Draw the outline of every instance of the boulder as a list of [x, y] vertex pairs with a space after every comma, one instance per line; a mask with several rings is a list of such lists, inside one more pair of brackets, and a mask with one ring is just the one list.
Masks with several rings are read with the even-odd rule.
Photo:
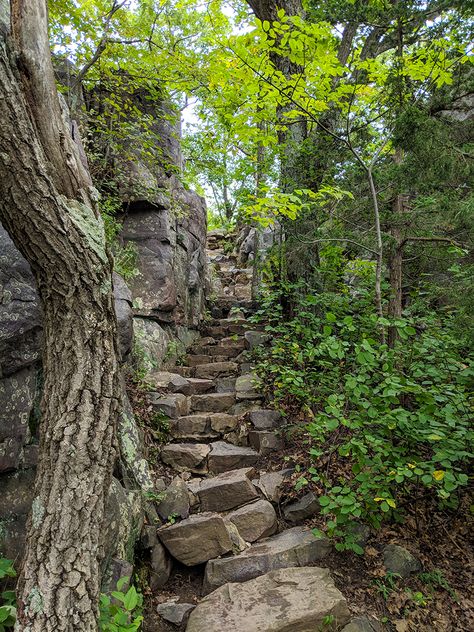
[[270, 502], [260, 499], [258, 501], [248, 504], [233, 511], [226, 516], [226, 520], [230, 521], [236, 526], [239, 533], [245, 542], [254, 542], [259, 539], [270, 536], [277, 530], [277, 517], [274, 509]]
[[325, 558], [331, 550], [331, 545], [327, 539], [314, 536], [310, 530], [303, 527], [294, 527], [251, 546], [248, 550], [239, 555], [220, 559], [211, 559], [206, 566], [204, 582], [204, 592], [209, 592], [226, 583], [247, 581], [276, 569], [310, 565]]
[[168, 520], [170, 516], [179, 517], [183, 519], [187, 518], [189, 514], [190, 504], [188, 490], [186, 483], [180, 476], [174, 478], [170, 485], [166, 489], [164, 493], [165, 495], [164, 499], [158, 504], [157, 509], [159, 515], [164, 521]]
[[157, 612], [162, 619], [176, 626], [183, 626], [187, 621], [191, 612], [195, 608], [195, 604], [183, 603], [177, 603], [173, 601], [170, 601], [157, 605]]
[[209, 445], [205, 444], [194, 444], [179, 443], [175, 444], [169, 444], [163, 447], [160, 455], [163, 462], [178, 471], [183, 472], [189, 471], [195, 473], [203, 473], [207, 471], [207, 457], [211, 449]]
[[158, 537], [174, 558], [187, 566], [193, 566], [207, 561], [213, 558], [228, 552], [232, 550], [232, 543], [222, 517], [217, 514], [207, 512], [200, 514], [193, 515], [187, 519], [170, 526], [161, 527], [158, 531]]
[[403, 578], [407, 578], [410, 574], [419, 572], [422, 570], [422, 566], [419, 560], [412, 555], [408, 550], [401, 546], [395, 544], [391, 544], [386, 546], [383, 553], [384, 560], [384, 564], [387, 570], [391, 572], [399, 575]]
[[308, 492], [296, 501], [285, 506], [283, 512], [285, 519], [289, 522], [298, 522], [312, 517], [320, 511], [320, 506], [319, 501], [313, 492]]
[[268, 430], [280, 426], [283, 420], [281, 413], [277, 411], [268, 409], [260, 409], [258, 410], [250, 411], [248, 416], [251, 423], [256, 430]]
[[256, 490], [251, 481], [250, 478], [254, 472], [252, 468], [243, 468], [222, 473], [212, 478], [202, 480], [198, 487], [192, 491], [198, 496], [202, 511], [226, 511], [246, 503], [258, 497]]
[[337, 630], [349, 620], [349, 612], [346, 601], [342, 594], [335, 586], [328, 569], [314, 568], [287, 568], [274, 571], [241, 584], [228, 584], [216, 590], [201, 601], [191, 614], [186, 632], [220, 632], [224, 629], [234, 632], [314, 632], [318, 630]]
[[222, 441], [217, 441], [212, 444], [208, 459], [208, 465], [209, 471], [216, 474], [245, 467], [252, 467], [258, 461], [258, 453], [250, 448], [236, 446]]

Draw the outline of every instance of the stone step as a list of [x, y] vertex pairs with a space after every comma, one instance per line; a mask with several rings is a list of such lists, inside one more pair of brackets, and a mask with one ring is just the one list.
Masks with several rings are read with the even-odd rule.
[[206, 594], [229, 582], [244, 582], [274, 570], [293, 567], [309, 566], [327, 557], [332, 548], [328, 538], [315, 536], [310, 529], [303, 527], [294, 527], [259, 542], [238, 555], [209, 561], [206, 566], [203, 589]]
[[238, 371], [238, 363], [230, 361], [224, 362], [219, 362], [215, 361], [215, 362], [201, 364], [195, 367], [194, 370], [195, 377], [206, 379], [213, 379], [235, 375]]
[[170, 420], [170, 424], [169, 431], [171, 436], [175, 439], [198, 441], [207, 441], [219, 437], [219, 433], [212, 431], [210, 423], [209, 415], [205, 414], [196, 414], [181, 417], [177, 419]]
[[257, 452], [251, 448], [238, 446], [222, 441], [217, 441], [212, 444], [210, 452], [208, 456], [208, 466], [209, 472], [216, 474], [244, 467], [252, 467], [257, 463], [259, 456]]
[[148, 399], [154, 410], [162, 413], [168, 417], [174, 419], [189, 414], [190, 410], [190, 401], [186, 395], [179, 393], [164, 395], [162, 393], [150, 392], [148, 395]]
[[233, 632], [316, 632], [323, 629], [329, 632], [340, 630], [350, 620], [350, 614], [346, 600], [342, 594], [335, 586], [328, 569], [312, 567], [314, 568], [289, 568], [274, 570], [267, 574], [242, 583], [223, 586], [201, 601], [191, 613], [185, 632], [221, 632], [225, 630]]
[[235, 393], [207, 393], [209, 394], [193, 395], [190, 398], [190, 412], [224, 412], [230, 409], [235, 403]]
[[256, 489], [250, 480], [254, 475], [256, 471], [252, 468], [241, 468], [223, 473], [208, 479], [204, 479], [200, 481], [188, 483], [188, 487], [197, 500], [199, 511], [208, 511], [223, 512], [233, 509], [251, 501], [258, 499], [258, 494]]
[[206, 393], [212, 390], [215, 386], [213, 380], [209, 379], [195, 378], [187, 378], [190, 387], [189, 394], [192, 395], [196, 395]]
[[226, 362], [229, 358], [226, 356], [215, 356], [199, 354], [193, 354], [191, 353], [186, 356], [186, 364], [189, 366], [194, 367], [215, 362], [219, 363], [220, 362]]
[[[161, 451], [160, 456], [163, 462], [179, 472], [190, 472], [198, 474], [207, 473], [218, 474], [228, 471], [245, 467], [253, 467], [259, 459], [259, 454], [251, 448], [238, 446], [222, 441], [216, 441], [210, 444], [200, 443], [171, 443], [164, 446]], [[221, 421], [215, 420], [213, 429], [211, 420], [211, 430], [215, 429]], [[176, 422], [177, 427], [179, 422]]]
[[191, 378], [195, 376], [195, 371], [196, 371], [195, 367], [177, 365], [173, 368], [174, 372], [182, 376], [187, 378]]
[[272, 535], [276, 532], [278, 524], [276, 512], [271, 503], [264, 499], [260, 499], [243, 506], [225, 515], [225, 520], [232, 523], [236, 527], [239, 534], [245, 542], [252, 543]]
[[157, 532], [160, 540], [173, 557], [186, 566], [193, 566], [201, 564], [216, 556], [232, 551], [232, 541], [224, 520], [220, 515], [215, 513], [206, 512], [193, 515], [186, 519], [169, 526], [161, 527]]

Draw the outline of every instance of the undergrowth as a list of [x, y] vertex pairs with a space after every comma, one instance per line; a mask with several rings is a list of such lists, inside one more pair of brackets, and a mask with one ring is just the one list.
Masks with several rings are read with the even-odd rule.
[[[326, 533], [336, 539], [336, 548], [363, 552], [351, 528], [354, 520], [366, 522], [378, 529], [384, 520], [403, 520], [405, 508], [425, 496], [434, 496], [442, 506], [455, 508], [468, 481], [467, 468], [473, 453], [472, 411], [474, 370], [472, 361], [449, 313], [436, 312], [420, 301], [414, 301], [402, 319], [391, 322], [374, 314], [370, 279], [364, 271], [355, 287], [340, 286], [334, 291], [312, 292], [301, 283], [296, 286], [282, 285], [265, 295], [256, 319], [269, 323], [266, 328], [273, 335], [273, 345], [267, 349], [261, 348], [256, 371], [263, 380], [267, 393], [293, 419], [302, 418], [312, 464], [298, 482], [299, 487], [310, 484], [317, 489]], [[395, 326], [399, 337], [393, 349], [380, 342], [381, 327]], [[284, 321], [282, 307], [291, 297], [294, 317]]]

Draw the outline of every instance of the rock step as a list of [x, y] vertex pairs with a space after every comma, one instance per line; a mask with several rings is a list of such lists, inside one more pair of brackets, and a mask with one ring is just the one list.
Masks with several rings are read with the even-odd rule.
[[185, 416], [176, 419], [170, 420], [170, 434], [173, 439], [187, 439], [193, 441], [201, 441], [215, 438], [232, 431], [238, 426], [239, 418], [235, 416], [224, 413], [203, 413]]
[[224, 412], [230, 409], [235, 403], [235, 393], [231, 393], [210, 393], [190, 396], [190, 412]]
[[194, 367], [205, 364], [209, 364], [215, 362], [227, 362], [230, 358], [224, 355], [209, 355], [195, 354], [189, 353], [185, 359], [187, 366]]
[[222, 441], [217, 441], [211, 444], [203, 443], [174, 443], [165, 445], [162, 449], [160, 455], [163, 462], [179, 472], [189, 472], [200, 474], [208, 472], [218, 474], [231, 470], [254, 466], [259, 458], [259, 454], [252, 448], [238, 446]]
[[310, 529], [303, 527], [294, 527], [257, 543], [238, 555], [209, 560], [206, 566], [203, 589], [206, 594], [227, 583], [247, 581], [276, 569], [307, 566], [324, 559], [330, 552], [332, 548], [328, 539], [315, 536]]
[[222, 377], [227, 377], [235, 375], [238, 373], [238, 364], [233, 361], [215, 361], [213, 362], [200, 364], [194, 367], [194, 376], [203, 379], [214, 379]]
[[238, 584], [230, 584], [223, 586], [202, 600], [191, 613], [185, 632], [222, 632], [223, 629], [234, 632], [313, 632], [324, 630], [329, 632], [341, 629], [350, 619], [350, 615], [346, 600], [342, 594], [335, 586], [328, 569], [315, 568], [288, 568], [275, 570], [254, 579]]

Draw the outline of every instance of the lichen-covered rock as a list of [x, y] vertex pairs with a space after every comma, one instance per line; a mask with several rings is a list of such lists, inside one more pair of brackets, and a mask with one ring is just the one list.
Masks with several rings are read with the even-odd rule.
[[287, 568], [283, 570], [276, 570], [262, 576], [240, 584], [226, 584], [203, 599], [191, 613], [186, 632], [222, 632], [223, 629], [235, 632], [315, 632], [320, 629], [337, 630], [349, 620], [349, 612], [345, 598], [335, 586], [328, 569], [316, 568]]

